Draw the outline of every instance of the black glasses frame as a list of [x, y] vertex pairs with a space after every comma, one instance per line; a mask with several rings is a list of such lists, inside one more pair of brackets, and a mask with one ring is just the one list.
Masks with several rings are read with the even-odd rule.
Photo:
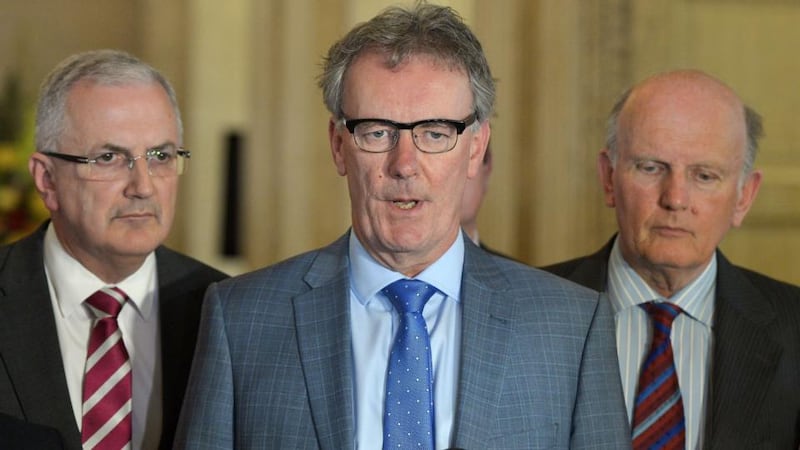
[[[390, 125], [399, 130], [412, 130], [416, 127], [423, 124], [446, 124], [454, 127], [456, 131], [457, 137], [464, 133], [467, 127], [473, 124], [478, 118], [477, 112], [474, 112], [462, 120], [438, 119], [427, 119], [409, 123], [396, 122], [388, 119], [372, 118], [349, 119], [345, 117], [341, 118], [346, 129], [353, 135], [354, 142], [359, 147], [355, 137], [355, 129], [359, 124], [369, 122], [375, 122]], [[444, 153], [451, 150], [457, 145], [457, 139], [451, 148], [441, 152], [430, 152], [417, 148], [424, 153]], [[374, 153], [384, 153], [392, 150], [397, 144], [396, 140], [393, 146], [382, 152], [373, 152], [366, 150], [363, 151]], [[417, 145], [415, 139], [414, 144]]]

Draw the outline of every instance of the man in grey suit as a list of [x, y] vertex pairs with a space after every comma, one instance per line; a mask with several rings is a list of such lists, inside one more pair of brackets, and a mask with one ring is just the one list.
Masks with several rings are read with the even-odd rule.
[[[325, 102], [332, 115], [328, 127], [333, 160], [339, 174], [347, 178], [351, 203], [352, 229], [331, 245], [210, 287], [206, 297], [198, 346], [175, 442], [179, 449], [290, 449], [407, 448], [404, 439], [416, 448], [521, 449], [552, 448], [626, 448], [628, 434], [613, 349], [613, 327], [608, 301], [595, 292], [537, 270], [485, 252], [473, 244], [460, 230], [460, 210], [465, 181], [477, 175], [489, 137], [494, 91], [492, 76], [478, 40], [452, 9], [420, 3], [411, 9], [391, 8], [355, 28], [329, 50], [320, 82]], [[411, 304], [425, 297], [424, 308], [407, 308], [400, 298]], [[408, 287], [420, 288], [418, 295], [404, 296]]]
[[625, 93], [613, 108], [608, 124], [607, 143], [599, 156], [598, 167], [606, 204], [615, 209], [620, 232], [595, 254], [544, 268], [569, 279], [609, 294], [616, 315], [619, 364], [629, 414], [634, 415], [633, 400], [652, 328], [641, 305], [652, 301], [677, 305], [682, 311], [673, 321], [671, 341], [685, 420], [685, 448], [744, 449], [797, 449], [800, 441], [800, 288], [767, 277], [731, 264], [716, 247], [730, 228], [740, 225], [757, 195], [762, 173], [752, 167], [762, 129], [760, 117], [740, 100], [731, 89], [709, 75], [695, 71], [677, 71], [652, 76]]
[[[42, 85], [36, 117], [36, 150], [28, 164], [37, 190], [52, 218], [29, 236], [0, 249], [0, 414], [59, 431], [65, 449], [98, 448], [171, 448], [197, 334], [202, 298], [207, 285], [226, 276], [195, 260], [161, 246], [172, 224], [179, 177], [189, 153], [181, 148], [181, 124], [175, 94], [168, 82], [153, 68], [124, 52], [101, 50], [72, 55], [56, 67]], [[94, 316], [90, 298], [110, 298], [118, 306], [118, 312]], [[18, 421], [8, 420], [6, 426], [25, 433]]]

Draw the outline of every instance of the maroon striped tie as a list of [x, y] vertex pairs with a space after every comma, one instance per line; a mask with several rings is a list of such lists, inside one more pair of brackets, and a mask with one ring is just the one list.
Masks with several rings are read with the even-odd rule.
[[84, 377], [82, 435], [83, 448], [101, 450], [130, 448], [132, 428], [131, 420], [132, 384], [131, 366], [118, 324], [117, 317], [127, 299], [126, 294], [118, 288], [102, 288], [90, 296], [85, 302], [96, 318], [90, 336]]
[[659, 449], [670, 450], [685, 449], [685, 423], [683, 403], [674, 362], [671, 340], [671, 329], [673, 321], [682, 311], [678, 306], [668, 303], [649, 302], [640, 305], [650, 316], [653, 327], [653, 336], [650, 350], [641, 368], [634, 408], [633, 429], [633, 449], [638, 450], [644, 449], [653, 450]]

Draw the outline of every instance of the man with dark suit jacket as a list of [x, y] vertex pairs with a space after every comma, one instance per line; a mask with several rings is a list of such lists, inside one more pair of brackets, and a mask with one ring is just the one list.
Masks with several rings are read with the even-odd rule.
[[495, 86], [480, 43], [452, 9], [420, 3], [411, 9], [390, 8], [353, 30], [329, 50], [320, 82], [331, 117], [328, 128], [333, 160], [339, 174], [346, 177], [350, 194], [352, 229], [331, 245], [210, 287], [206, 298], [197, 349], [176, 439], [177, 449], [288, 449], [417, 448], [524, 449], [547, 448], [626, 448], [628, 434], [613, 347], [613, 326], [607, 299], [578, 285], [479, 249], [460, 230], [461, 199], [466, 180], [477, 175], [489, 137]]
[[37, 110], [36, 152], [30, 158], [29, 169], [51, 219], [31, 235], [0, 249], [0, 409], [0, 413], [59, 430], [65, 449], [98, 448], [171, 448], [196, 339], [202, 296], [209, 283], [226, 278], [223, 273], [162, 246], [172, 224], [179, 176], [190, 153], [181, 148], [181, 123], [173, 89], [156, 70], [124, 52], [101, 50], [72, 55], [55, 68], [43, 83]]
[[800, 288], [767, 277], [731, 264], [716, 247], [729, 229], [740, 225], [756, 196], [762, 174], [753, 168], [758, 139], [762, 131], [760, 117], [742, 102], [730, 88], [708, 75], [695, 71], [678, 71], [652, 76], [624, 94], [613, 109], [609, 121], [606, 146], [599, 154], [598, 168], [607, 206], [615, 208], [619, 231], [598, 253], [544, 268], [578, 283], [609, 294], [616, 316], [619, 364], [629, 415], [634, 415], [633, 399], [651, 336], [645, 308], [636, 307], [650, 302], [674, 304], [681, 309], [672, 326], [671, 343], [684, 414], [685, 448], [743, 449], [797, 449], [800, 441]]

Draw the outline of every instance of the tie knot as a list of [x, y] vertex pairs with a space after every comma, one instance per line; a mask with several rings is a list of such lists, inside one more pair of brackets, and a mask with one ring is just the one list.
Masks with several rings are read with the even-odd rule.
[[96, 318], [100, 319], [108, 317], [117, 317], [124, 304], [127, 299], [127, 295], [120, 289], [116, 287], [106, 287], [97, 291], [87, 298], [85, 302]]
[[665, 302], [648, 302], [638, 305], [643, 309], [644, 309], [653, 321], [664, 325], [670, 327], [674, 319], [683, 312], [681, 308], [674, 304]]
[[417, 313], [421, 312], [425, 304], [437, 290], [432, 286], [420, 280], [401, 279], [386, 286], [382, 291], [392, 303], [397, 311], [401, 313]]

